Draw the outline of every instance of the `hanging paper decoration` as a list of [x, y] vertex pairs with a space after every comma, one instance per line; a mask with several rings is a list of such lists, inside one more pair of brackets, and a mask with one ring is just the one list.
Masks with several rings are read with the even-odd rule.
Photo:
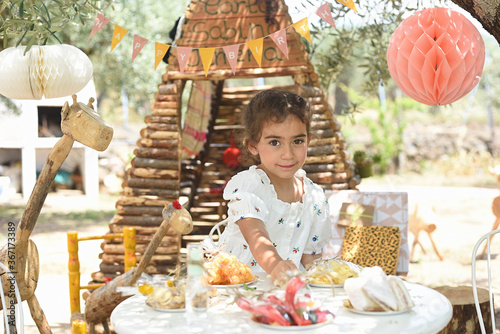
[[191, 52], [193, 48], [189, 47], [177, 47], [177, 55], [179, 66], [180, 72], [183, 73]]
[[353, 1], [354, 0], [336, 0], [340, 3], [357, 12], [358, 12]]
[[261, 64], [262, 57], [263, 43], [263, 38], [258, 38], [260, 39], [251, 40], [247, 42], [246, 43], [251, 51], [259, 66], [260, 68]]
[[108, 24], [110, 20], [100, 13], [98, 13], [91, 32], [88, 39], [92, 38], [94, 35], [106, 25]]
[[133, 50], [131, 62], [133, 62], [137, 56], [146, 44], [147, 44], [148, 40], [138, 35], [134, 35], [133, 48]]
[[60, 45], [32, 46], [28, 52], [24, 55], [25, 46], [7, 48], [0, 53], [0, 94], [12, 99], [33, 99], [65, 97], [76, 93], [85, 87], [92, 77], [93, 69], [91, 61], [86, 54], [79, 49], [70, 45], [62, 44]]
[[287, 43], [286, 34], [286, 29], [282, 29], [278, 31], [268, 36], [270, 36], [270, 37], [278, 47], [284, 54], [287, 59], [289, 59]]
[[483, 69], [485, 57], [484, 42], [479, 32], [473, 24], [460, 13], [446, 8], [429, 8], [417, 12], [403, 21], [393, 34], [390, 40], [387, 52], [387, 61], [391, 76], [404, 93], [415, 100], [428, 105], [443, 105], [451, 103], [459, 99], [471, 91], [479, 82]]
[[115, 24], [113, 35], [113, 36], [110, 53], [123, 38], [128, 32], [129, 31]]
[[231, 137], [230, 145], [224, 152], [222, 158], [223, 162], [228, 168], [232, 168], [232, 169], [236, 168], [240, 166], [239, 157], [241, 155], [241, 151], [234, 145], [234, 139], [232, 134]]
[[306, 17], [293, 24], [292, 25], [294, 29], [311, 43], [312, 43], [310, 35], [310, 32], [308, 22], [308, 18]]
[[333, 17], [332, 16], [329, 5], [328, 3], [324, 3], [323, 5], [318, 8], [314, 13], [333, 27], [336, 28]]
[[210, 67], [215, 49], [216, 48], [201, 48], [200, 47], [199, 52], [202, 62], [203, 67], [205, 72], [205, 76], [209, 75], [208, 74], [208, 71]]
[[156, 69], [163, 58], [169, 49], [170, 47], [170, 45], [157, 42], [155, 42], [155, 64], [154, 68], [156, 71]]
[[223, 46], [223, 49], [225, 53], [226, 58], [230, 65], [234, 76], [236, 70], [236, 66], [239, 48], [239, 44], [234, 44], [236, 45]]

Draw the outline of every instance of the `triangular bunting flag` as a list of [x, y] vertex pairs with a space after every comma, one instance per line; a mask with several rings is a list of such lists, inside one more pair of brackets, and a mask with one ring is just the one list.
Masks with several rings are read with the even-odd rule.
[[340, 3], [350, 8], [351, 9], [352, 9], [357, 12], [358, 12], [353, 1], [354, 0], [336, 0]]
[[284, 54], [287, 59], [289, 59], [288, 52], [286, 34], [286, 29], [282, 29], [270, 35], [269, 36]]
[[110, 53], [116, 46], [123, 38], [128, 32], [129, 31], [115, 24], [112, 41]]
[[131, 62], [133, 62], [137, 56], [141, 51], [148, 41], [147, 39], [142, 37], [138, 35], [134, 35], [133, 48], [133, 50]]
[[192, 47], [177, 47], [177, 56], [179, 65], [179, 69], [181, 73], [183, 73], [191, 52], [192, 51]]
[[292, 25], [298, 33], [299, 33], [311, 43], [310, 30], [309, 31], [308, 18], [306, 17], [293, 24]]
[[90, 34], [88, 39], [90, 39], [94, 35], [106, 25], [108, 24], [110, 20], [100, 13], [98, 13], [93, 26]]
[[239, 48], [239, 44], [233, 44], [235, 45], [223, 46], [223, 48], [227, 61], [228, 61], [233, 73], [233, 75], [235, 74], [237, 61]]
[[205, 77], [206, 76], [208, 75], [208, 71], [210, 67], [215, 49], [216, 48], [199, 48], [198, 50], [200, 55], [205, 73]]
[[329, 5], [328, 3], [324, 3], [323, 5], [318, 8], [314, 13], [333, 27], [336, 28], [333, 17], [332, 16]]
[[261, 64], [262, 56], [263, 42], [263, 38], [258, 38], [260, 39], [251, 40], [245, 43], [249, 46], [249, 48], [257, 62], [260, 68]]
[[159, 64], [169, 49], [170, 47], [170, 45], [157, 42], [155, 42], [155, 64], [154, 69], [156, 70]]

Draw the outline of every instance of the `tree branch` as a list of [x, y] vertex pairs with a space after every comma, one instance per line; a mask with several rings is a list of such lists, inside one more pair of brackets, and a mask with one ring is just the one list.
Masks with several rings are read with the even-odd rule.
[[497, 23], [500, 22], [500, 2], [497, 0], [451, 0], [456, 4], [468, 12], [481, 23], [485, 30], [489, 32], [497, 41], [500, 45], [500, 25]]

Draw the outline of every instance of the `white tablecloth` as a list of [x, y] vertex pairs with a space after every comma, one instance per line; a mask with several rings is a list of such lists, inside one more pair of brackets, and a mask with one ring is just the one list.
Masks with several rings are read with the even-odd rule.
[[[302, 327], [286, 331], [290, 333], [346, 333], [359, 334], [363, 333], [386, 334], [411, 334], [416, 333], [429, 334], [436, 333], [446, 326], [452, 317], [452, 306], [446, 297], [434, 290], [417, 284], [405, 283], [416, 306], [407, 312], [395, 315], [364, 315], [356, 314], [346, 309], [342, 305], [347, 296], [342, 288], [336, 288], [334, 297], [331, 288], [312, 288], [313, 296], [321, 300], [324, 307], [330, 310], [336, 316], [333, 320], [324, 326], [306, 330]], [[182, 334], [190, 332], [186, 323], [185, 312], [177, 313], [167, 313], [154, 310], [145, 305], [145, 297], [136, 295], [119, 304], [112, 313], [111, 320], [114, 329], [118, 334], [175, 333]], [[208, 313], [211, 327], [206, 333], [253, 333], [273, 333], [284, 330], [262, 328], [251, 320], [248, 312], [242, 310], [235, 304], [229, 304], [234, 298], [221, 296], [216, 303], [209, 308]], [[270, 283], [260, 278], [257, 286], [261, 289], [267, 289]], [[225, 293], [225, 288], [219, 291]]]

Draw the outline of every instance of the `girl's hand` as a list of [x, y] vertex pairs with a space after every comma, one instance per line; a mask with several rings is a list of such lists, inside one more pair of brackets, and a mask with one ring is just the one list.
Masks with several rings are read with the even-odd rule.
[[271, 272], [270, 274], [271, 276], [272, 282], [274, 282], [285, 283], [287, 278], [288, 277], [287, 272], [298, 272], [298, 269], [292, 260], [284, 260], [279, 262], [278, 262]]

